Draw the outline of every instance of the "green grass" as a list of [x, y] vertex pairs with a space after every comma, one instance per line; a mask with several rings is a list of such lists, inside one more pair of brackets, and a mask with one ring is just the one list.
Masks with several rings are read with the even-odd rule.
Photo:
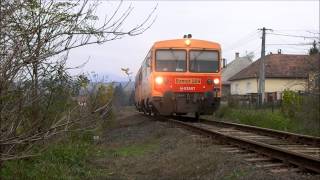
[[6, 161], [3, 168], [1, 170], [1, 179], [86, 179], [95, 177], [103, 175], [107, 173], [105, 170], [99, 169], [93, 166], [88, 163], [89, 158], [97, 156], [97, 149], [91, 140], [93, 135], [87, 134], [83, 135], [73, 135], [68, 141], [56, 143], [57, 144], [50, 145], [48, 149], [39, 156], [34, 157], [34, 158], [18, 160]]
[[[318, 128], [319, 126], [315, 120], [311, 122], [303, 119], [299, 120], [295, 118], [290, 118], [286, 116], [278, 109], [272, 112], [271, 109], [254, 109], [236, 108], [232, 108], [225, 106], [223, 106], [216, 112], [215, 117], [220, 118], [225, 120], [243, 124], [251, 125], [260, 127], [273, 129], [278, 130], [291, 132], [304, 134], [316, 136], [320, 136], [320, 132]], [[310, 126], [311, 123], [314, 126]]]
[[92, 140], [92, 136], [91, 132], [86, 134], [73, 134], [69, 136], [67, 141], [55, 143], [49, 146], [49, 148], [38, 156], [29, 159], [15, 160], [5, 162], [3, 167], [0, 172], [0, 179], [93, 179], [97, 177], [107, 177], [111, 175], [107, 169], [100, 169], [90, 162], [90, 159], [102, 158], [110, 156], [115, 157], [135, 157], [142, 156], [149, 152], [153, 151], [159, 147], [158, 143], [151, 143], [135, 144], [127, 146], [115, 148], [105, 148], [95, 145]]

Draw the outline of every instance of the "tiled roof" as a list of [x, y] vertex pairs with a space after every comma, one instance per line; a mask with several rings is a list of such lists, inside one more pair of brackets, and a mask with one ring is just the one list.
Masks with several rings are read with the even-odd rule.
[[[268, 78], [307, 78], [308, 72], [313, 71], [319, 70], [320, 63], [320, 59], [319, 55], [310, 56], [308, 55], [302, 55], [280, 54], [270, 54], [265, 57], [265, 77]], [[255, 78], [259, 77], [259, 72], [261, 59], [259, 59], [253, 63], [236, 74], [229, 79], [229, 81], [244, 79], [251, 78]]]
[[236, 57], [235, 60], [234, 60], [229, 63], [228, 63], [226, 67], [222, 69], [222, 84], [230, 84], [230, 81], [229, 83], [228, 79], [233, 76], [240, 71], [251, 64], [252, 62], [252, 60], [250, 58], [246, 57]]

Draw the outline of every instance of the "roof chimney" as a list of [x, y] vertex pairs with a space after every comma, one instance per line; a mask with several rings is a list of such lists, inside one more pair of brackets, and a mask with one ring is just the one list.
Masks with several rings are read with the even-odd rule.
[[225, 58], [223, 58], [223, 68], [225, 68], [227, 63]]
[[239, 57], [239, 52], [236, 52], [235, 55], [235, 59], [238, 59]]
[[278, 49], [278, 54], [281, 54], [281, 49]]

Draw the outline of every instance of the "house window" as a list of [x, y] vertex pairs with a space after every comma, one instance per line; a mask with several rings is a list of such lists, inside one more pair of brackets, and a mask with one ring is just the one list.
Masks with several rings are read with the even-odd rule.
[[235, 94], [238, 94], [239, 89], [239, 85], [237, 84], [235, 84]]
[[247, 82], [246, 85], [246, 93], [250, 93], [251, 86], [251, 82]]

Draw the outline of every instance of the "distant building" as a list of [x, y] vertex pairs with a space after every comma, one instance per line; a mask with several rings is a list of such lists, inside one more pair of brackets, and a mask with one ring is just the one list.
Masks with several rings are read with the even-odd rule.
[[[309, 91], [310, 87], [310, 75], [319, 74], [319, 68], [320, 62], [319, 55], [314, 56], [304, 55], [276, 54], [270, 54], [265, 57], [265, 97], [266, 97], [265, 101], [269, 101], [278, 100], [282, 98], [282, 92], [286, 89], [296, 91]], [[229, 79], [231, 83], [231, 95], [237, 95], [256, 94], [258, 91], [259, 75], [259, 71], [261, 59], [259, 59], [253, 63], [236, 74]]]
[[222, 69], [222, 96], [225, 97], [229, 95], [230, 95], [230, 86], [231, 82], [227, 80], [230, 78], [240, 71], [248, 66], [252, 63], [252, 61], [248, 56], [240, 57], [238, 52], [236, 52], [235, 55], [235, 59], [226, 65], [227, 66]]

